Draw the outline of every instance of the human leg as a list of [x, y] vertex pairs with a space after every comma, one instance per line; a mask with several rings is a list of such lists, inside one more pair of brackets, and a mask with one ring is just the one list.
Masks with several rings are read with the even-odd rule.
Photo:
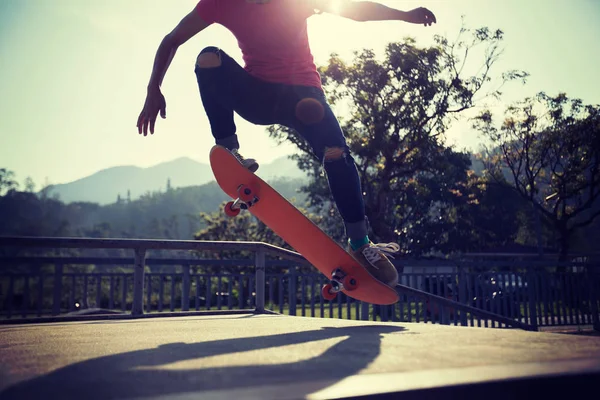
[[234, 121], [234, 111], [232, 106], [226, 101], [228, 88], [226, 86], [226, 80], [227, 76], [232, 74], [222, 64], [222, 52], [217, 47], [208, 47], [203, 49], [197, 58], [195, 69], [202, 103], [211, 127], [212, 134], [215, 139], [216, 144], [221, 145], [229, 149], [239, 148], [239, 144], [236, 133], [236, 127]]
[[[311, 147], [314, 155], [322, 164], [326, 172], [330, 190], [345, 225], [346, 233], [350, 240], [361, 240], [367, 237], [367, 224], [365, 218], [365, 211], [360, 180], [354, 159], [351, 155], [344, 136], [336, 118], [326, 101], [323, 92], [316, 88], [289, 86], [283, 94], [282, 110], [288, 110], [287, 114], [279, 115], [283, 119], [282, 124], [290, 127], [297, 131], [308, 143]], [[311, 108], [319, 107], [320, 111], [307, 111], [306, 103], [312, 103]]]
[[378, 279], [392, 286], [398, 282], [398, 274], [395, 268], [388, 258], [391, 254], [399, 252], [399, 247], [396, 243], [382, 244], [374, 244], [369, 240], [367, 223], [360, 179], [356, 165], [338, 122], [321, 91], [317, 89], [300, 88], [296, 87], [297, 96], [296, 101], [296, 106], [311, 97], [319, 101], [323, 108], [322, 119], [305, 123], [298, 118], [298, 110], [294, 108], [294, 116], [290, 118], [290, 124], [310, 145], [314, 154], [322, 163], [326, 173], [330, 190], [344, 223], [351, 253]]
[[274, 123], [274, 117], [276, 109], [277, 86], [257, 79], [251, 76], [234, 60], [221, 49], [211, 46], [202, 50], [196, 60], [195, 72], [203, 105], [211, 126], [211, 130], [216, 144], [223, 146], [232, 151], [244, 165], [252, 171], [256, 171], [258, 164], [254, 159], [244, 159], [239, 153], [239, 144], [234, 121], [234, 111], [250, 122], [260, 125], [266, 125]]

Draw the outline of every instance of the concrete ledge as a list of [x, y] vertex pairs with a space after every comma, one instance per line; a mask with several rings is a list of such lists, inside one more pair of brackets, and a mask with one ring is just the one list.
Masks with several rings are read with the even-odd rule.
[[83, 313], [79, 313], [75, 314], [71, 313], [64, 315], [43, 317], [23, 318], [19, 318], [0, 320], [0, 325], [36, 324], [41, 323], [70, 322], [104, 320], [126, 320], [137, 319], [160, 318], [185, 317], [196, 316], [231, 315], [263, 314], [280, 315], [267, 309], [262, 313], [258, 312], [254, 309], [241, 309], [239, 310], [221, 310], [178, 312], [162, 312], [148, 313], [140, 315], [133, 315], [130, 313], [116, 313], [113, 311], [104, 313], [100, 310], [93, 311], [91, 314]]

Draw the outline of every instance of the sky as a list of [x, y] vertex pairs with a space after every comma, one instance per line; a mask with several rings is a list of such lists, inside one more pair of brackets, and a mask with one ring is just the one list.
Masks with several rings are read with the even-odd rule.
[[[142, 108], [156, 50], [161, 40], [195, 5], [198, 0], [102, 0], [0, 0], [0, 167], [14, 171], [19, 184], [30, 176], [37, 186], [71, 182], [106, 168], [123, 165], [150, 166], [184, 156], [207, 164], [210, 149], [214, 143], [200, 99], [194, 71], [195, 58], [202, 48], [212, 45], [220, 47], [242, 64], [241, 55], [234, 36], [221, 26], [213, 25], [190, 40], [179, 49], [163, 82], [162, 90], [167, 102], [167, 120], [157, 120], [155, 135], [144, 137], [137, 134], [136, 121]], [[383, 4], [403, 10], [424, 6], [435, 13], [438, 23], [428, 28], [397, 21], [357, 22], [330, 15], [317, 15], [309, 19], [309, 36], [316, 64], [324, 64], [333, 51], [350, 61], [353, 51], [369, 47], [380, 55], [385, 45], [412, 35], [422, 47], [431, 44], [434, 34], [456, 37], [463, 15], [469, 27], [485, 26], [505, 31], [504, 51], [495, 68], [496, 74], [512, 69], [525, 70], [531, 74], [527, 85], [514, 84], [505, 88], [504, 102], [519, 100], [543, 90], [550, 94], [562, 92], [587, 104], [600, 104], [600, 85], [597, 73], [600, 57], [596, 47], [600, 34], [600, 0], [429, 0], [417, 1], [383, 0]], [[254, 126], [235, 116], [242, 153], [265, 163], [296, 151], [290, 144], [277, 145], [261, 126]], [[448, 143], [459, 149], [478, 149], [479, 139], [463, 120], [448, 131]]]

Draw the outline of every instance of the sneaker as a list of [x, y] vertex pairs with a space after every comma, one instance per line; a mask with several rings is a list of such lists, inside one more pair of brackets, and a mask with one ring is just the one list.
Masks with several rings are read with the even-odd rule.
[[258, 169], [259, 165], [256, 161], [255, 159], [250, 158], [246, 159], [239, 153], [238, 149], [234, 149], [230, 151], [240, 162], [243, 166], [252, 172], [254, 172]]
[[398, 283], [398, 273], [394, 265], [390, 262], [389, 258], [395, 258], [391, 255], [400, 252], [400, 247], [397, 243], [375, 244], [371, 242], [354, 251], [350, 246], [349, 251], [369, 272], [372, 275], [383, 283], [393, 287]]

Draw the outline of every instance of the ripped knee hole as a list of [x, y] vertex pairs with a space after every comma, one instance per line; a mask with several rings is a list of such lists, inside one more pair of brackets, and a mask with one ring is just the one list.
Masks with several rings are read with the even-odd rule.
[[205, 53], [201, 53], [197, 58], [196, 65], [201, 68], [213, 68], [221, 66], [221, 61], [220, 54], [213, 52], [207, 52]]

